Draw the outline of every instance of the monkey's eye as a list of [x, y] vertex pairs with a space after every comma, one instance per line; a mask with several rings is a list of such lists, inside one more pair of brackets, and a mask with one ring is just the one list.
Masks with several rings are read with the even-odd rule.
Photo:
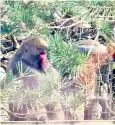
[[23, 48], [24, 52], [28, 52], [29, 48], [29, 47], [30, 46], [27, 45], [23, 46]]
[[44, 55], [42, 54], [47, 54], [47, 52], [45, 51], [43, 51], [39, 54]]
[[25, 48], [25, 52], [28, 52], [27, 48], [26, 50]]

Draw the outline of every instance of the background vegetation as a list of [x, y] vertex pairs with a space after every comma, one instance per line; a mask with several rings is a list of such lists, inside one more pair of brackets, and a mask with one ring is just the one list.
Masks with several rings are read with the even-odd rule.
[[[1, 47], [5, 46], [9, 47], [9, 44], [6, 45], [7, 41], [12, 39], [9, 36], [13, 35], [18, 39], [16, 40], [21, 40], [30, 36], [34, 34], [43, 36], [49, 42], [48, 53], [48, 57], [51, 62], [61, 75], [63, 85], [67, 86], [69, 80], [72, 79], [83, 70], [82, 64], [88, 60], [91, 50], [84, 51], [84, 47], [80, 52], [79, 45], [87, 45], [81, 41], [90, 39], [91, 40], [96, 40], [100, 43], [104, 44], [106, 47], [112, 41], [114, 44], [115, 36], [115, 1], [109, 0], [105, 1], [95, 0], [81, 0], [67, 1], [69, 0], [62, 1], [58, 0], [50, 1], [29, 1], [31, 0], [25, 1], [26, 0], [18, 1], [13, 1], [5, 0], [1, 5], [1, 41], [5, 41], [3, 44], [2, 42]], [[9, 99], [18, 92], [16, 97], [23, 91], [17, 91], [17, 88], [19, 88], [22, 86], [18, 86], [17, 82], [11, 72], [6, 74], [7, 77], [1, 81], [1, 87], [2, 89], [1, 94], [3, 105], [8, 103]], [[83, 90], [82, 90], [76, 94], [65, 95], [66, 100], [69, 104], [75, 111], [79, 112], [79, 105], [84, 103], [84, 98]], [[33, 93], [38, 97], [43, 95], [43, 93], [48, 93], [38, 103], [42, 102], [48, 98], [49, 92], [49, 87], [56, 91], [53, 91], [54, 96], [49, 99], [54, 100], [54, 97], [59, 99], [59, 88], [54, 88], [45, 84], [50, 83], [47, 78], [47, 83], [46, 81], [42, 84], [41, 91], [36, 93], [31, 91], [32, 95]], [[23, 97], [23, 92], [18, 99], [17, 97], [17, 101], [21, 102], [24, 98]], [[8, 57], [8, 53], [4, 54], [1, 52], [0, 58]], [[30, 91], [25, 91], [25, 95], [29, 95]], [[10, 82], [7, 80], [12, 80], [11, 84], [7, 84]], [[83, 116], [79, 116], [79, 119], [83, 119]], [[15, 81], [15, 87], [13, 84]], [[54, 83], [59, 85], [59, 83]], [[12, 56], [12, 53], [9, 54]], [[81, 87], [84, 88], [84, 86]], [[10, 46], [11, 47], [12, 43]]]

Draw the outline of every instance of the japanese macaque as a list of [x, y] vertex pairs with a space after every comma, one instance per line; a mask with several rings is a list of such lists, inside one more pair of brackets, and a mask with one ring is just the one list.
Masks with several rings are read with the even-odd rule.
[[[8, 71], [11, 70], [12, 70], [13, 74], [14, 75], [19, 78], [20, 75], [17, 68], [17, 64], [20, 63], [21, 63], [22, 71], [20, 72], [24, 73], [29, 67], [30, 70], [29, 75], [31, 75], [32, 76], [27, 76], [20, 78], [24, 81], [22, 82], [24, 90], [25, 89], [31, 89], [38, 88], [40, 83], [41, 84], [42, 84], [42, 80], [41, 82], [39, 75], [40, 73], [41, 75], [45, 73], [45, 70], [52, 69], [50, 68], [54, 69], [47, 59], [47, 51], [48, 43], [44, 40], [45, 39], [32, 37], [24, 40], [23, 40], [22, 44], [15, 54], [11, 61], [9, 62]], [[21, 120], [28, 121], [35, 121], [54, 120], [64, 120], [65, 118], [63, 110], [60, 102], [55, 105], [54, 104], [52, 109], [52, 107], [47, 105], [39, 108], [39, 110], [35, 110], [35, 112], [29, 113], [28, 114], [28, 109], [31, 110], [32, 108], [29, 104], [30, 102], [27, 103], [27, 105], [23, 104], [23, 102], [22, 101], [21, 108], [18, 108], [18, 104], [12, 103], [9, 104], [9, 111], [14, 113], [9, 113], [10, 119], [10, 121], [23, 121]], [[57, 112], [54, 110], [58, 110]], [[18, 115], [15, 114], [17, 113]], [[45, 75], [44, 76], [45, 78]], [[55, 79], [55, 76], [54, 77]]]

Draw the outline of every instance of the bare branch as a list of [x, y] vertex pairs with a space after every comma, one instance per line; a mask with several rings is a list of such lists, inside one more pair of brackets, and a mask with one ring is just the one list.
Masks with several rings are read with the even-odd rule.
[[53, 28], [57, 29], [61, 29], [70, 28], [77, 25], [81, 23], [83, 23], [83, 21], [79, 21], [77, 22], [72, 24], [68, 26], [62, 27], [60, 26], [62, 25], [56, 26], [52, 26], [54, 27], [47, 26], [51, 29], [55, 29]]

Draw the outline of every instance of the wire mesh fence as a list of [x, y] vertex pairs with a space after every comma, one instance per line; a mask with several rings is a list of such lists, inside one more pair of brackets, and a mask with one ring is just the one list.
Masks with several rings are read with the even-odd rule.
[[94, 98], [90, 98], [86, 100], [87, 104], [86, 103], [86, 108], [84, 114], [84, 119], [89, 120], [93, 120], [97, 119], [96, 120], [100, 119], [109, 120], [114, 120], [115, 118], [115, 103], [114, 90], [115, 92], [114, 86], [115, 88], [114, 83], [115, 85], [114, 80], [115, 78], [113, 72], [114, 69], [113, 68], [114, 62], [113, 61], [109, 61], [100, 68], [98, 69], [95, 83], [95, 90], [94, 94], [95, 96]]

